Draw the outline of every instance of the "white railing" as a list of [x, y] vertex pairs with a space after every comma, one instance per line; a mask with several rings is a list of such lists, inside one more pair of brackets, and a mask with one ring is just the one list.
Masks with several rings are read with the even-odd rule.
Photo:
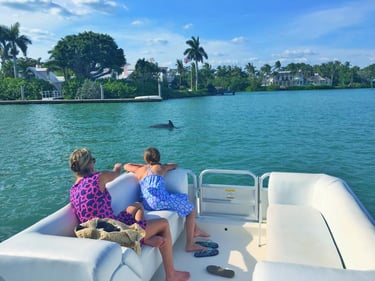
[[[201, 172], [199, 176], [198, 192], [198, 216], [208, 216], [217, 214], [249, 220], [257, 221], [259, 208], [258, 205], [258, 176], [247, 170], [234, 170], [212, 169], [208, 169]], [[221, 182], [219, 183], [214, 183], [206, 177], [208, 174], [217, 174], [213, 177], [229, 177], [224, 182], [230, 182], [229, 184]], [[202, 180], [205, 176], [206, 180]], [[240, 180], [241, 184], [238, 183]]]
[[40, 93], [42, 97], [42, 100], [50, 100], [59, 99], [63, 98], [63, 96], [61, 92], [56, 90], [52, 90], [54, 91], [41, 91]]

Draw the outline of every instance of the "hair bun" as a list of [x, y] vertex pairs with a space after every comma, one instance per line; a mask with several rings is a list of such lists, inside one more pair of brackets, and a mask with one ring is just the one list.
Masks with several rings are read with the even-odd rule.
[[78, 161], [74, 161], [71, 165], [71, 169], [72, 171], [77, 173], [78, 171], [79, 173], [80, 169]]

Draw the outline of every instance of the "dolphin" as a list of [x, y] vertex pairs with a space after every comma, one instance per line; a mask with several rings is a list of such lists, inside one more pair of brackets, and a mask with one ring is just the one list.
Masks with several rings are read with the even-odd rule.
[[169, 119], [167, 124], [162, 123], [160, 124], [151, 125], [150, 127], [153, 128], [162, 128], [171, 129], [176, 128], [171, 120], [170, 121]]

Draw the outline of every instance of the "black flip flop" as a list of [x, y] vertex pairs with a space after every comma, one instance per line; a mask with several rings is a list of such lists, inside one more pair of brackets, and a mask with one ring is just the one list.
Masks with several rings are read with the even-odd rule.
[[219, 251], [217, 249], [207, 248], [208, 249], [204, 249], [199, 251], [194, 252], [194, 256], [197, 257], [206, 257], [215, 256], [219, 254]]
[[217, 248], [219, 247], [218, 243], [214, 242], [210, 240], [206, 240], [208, 241], [196, 241], [195, 244], [197, 244], [207, 248]]
[[233, 278], [235, 274], [233, 270], [227, 269], [225, 269], [219, 266], [214, 265], [210, 265], [206, 267], [207, 271], [212, 274], [215, 275], [228, 278]]

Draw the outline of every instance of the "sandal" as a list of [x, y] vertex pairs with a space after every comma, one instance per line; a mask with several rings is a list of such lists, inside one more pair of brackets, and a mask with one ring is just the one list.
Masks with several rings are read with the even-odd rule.
[[214, 242], [210, 240], [206, 240], [208, 241], [196, 241], [195, 244], [197, 244], [207, 248], [213, 248], [215, 249], [219, 247], [218, 243]]
[[219, 251], [216, 249], [206, 248], [208, 249], [199, 250], [201, 251], [194, 252], [194, 256], [197, 257], [207, 257], [214, 256], [218, 255]]
[[221, 268], [223, 267], [212, 265], [210, 265], [206, 267], [207, 271], [212, 274], [228, 278], [233, 278], [235, 274], [233, 270], [227, 269]]

